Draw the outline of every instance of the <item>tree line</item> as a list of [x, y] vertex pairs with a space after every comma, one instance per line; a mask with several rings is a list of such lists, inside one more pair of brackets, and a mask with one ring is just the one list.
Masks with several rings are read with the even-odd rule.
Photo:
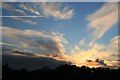
[[75, 65], [66, 65], [68, 64], [62, 65], [60, 66], [55, 69], [51, 69], [48, 67], [43, 67], [42, 69], [31, 71], [29, 71], [25, 69], [16, 70], [11, 68], [6, 64], [7, 65], [2, 65], [2, 80], [119, 80], [120, 68], [116, 69], [102, 68], [101, 67], [95, 68], [91, 68], [84, 66], [78, 67]]

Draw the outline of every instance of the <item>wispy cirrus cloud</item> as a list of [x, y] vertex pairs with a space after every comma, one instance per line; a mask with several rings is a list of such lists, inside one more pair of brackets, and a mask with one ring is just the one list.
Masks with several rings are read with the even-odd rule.
[[[24, 3], [20, 3], [19, 6], [19, 7], [28, 12], [38, 16], [41, 15], [40, 11], [34, 6], [37, 6], [33, 4], [33, 6], [32, 3], [28, 3], [22, 2]], [[32, 6], [28, 5], [26, 4], [31, 4]]]
[[75, 13], [73, 9], [72, 8], [71, 10], [69, 5], [65, 5], [62, 3], [47, 2], [31, 2], [33, 3], [27, 2], [23, 2], [17, 3], [17, 6], [18, 8], [15, 7], [15, 3], [10, 3], [4, 2], [2, 8], [3, 6], [3, 9], [7, 10], [13, 14], [10, 15], [16, 16], [16, 12], [17, 14], [17, 16], [23, 15], [24, 16], [39, 16], [37, 17], [42, 16], [46, 17], [44, 18], [52, 17], [58, 20], [62, 20], [71, 19]]
[[94, 13], [89, 15], [88, 15], [87, 19], [89, 22], [88, 26], [91, 30], [92, 28], [93, 34], [92, 32], [93, 38], [93, 39], [92, 43], [96, 42], [95, 41], [103, 36], [104, 36], [105, 33], [110, 29], [112, 29], [110, 28], [114, 26], [112, 25], [115, 25], [118, 21], [118, 3], [114, 2], [112, 3], [106, 3], [98, 10]]
[[[16, 2], [12, 3], [14, 2], [8, 3], [10, 2], [4, 2], [2, 5], [2, 9], [5, 10], [9, 11], [9, 16], [32, 16], [32, 15], [36, 16], [34, 15], [41, 16], [40, 12], [38, 11], [39, 10], [34, 7], [36, 5], [31, 5], [34, 3], [26, 2], [22, 2], [18, 3]], [[6, 14], [5, 16], [7, 16]], [[3, 15], [4, 15], [4, 14], [3, 13]]]
[[15, 16], [17, 17], [12, 17], [12, 19], [20, 20], [24, 23], [30, 24], [35, 26], [39, 24], [31, 19], [27, 19], [23, 17], [20, 17], [22, 18]]
[[[5, 3], [2, 3], [2, 9], [5, 10], [9, 11], [9, 12], [9, 16], [12, 16], [23, 15], [23, 16], [27, 15], [25, 11], [19, 8], [17, 8], [13, 5], [16, 3], [3, 2]], [[8, 16], [8, 15], [5, 15], [6, 16]], [[4, 12], [4, 11], [3, 10], [3, 12]], [[17, 15], [16, 14], [17, 12]], [[4, 16], [4, 13], [3, 15]]]
[[86, 38], [82, 38], [84, 39], [80, 40], [79, 44], [82, 45], [84, 45], [86, 40]]
[[0, 45], [4, 45], [13, 46], [17, 46], [12, 44], [1, 42], [0, 42]]
[[67, 41], [64, 39], [63, 34], [52, 32], [45, 32], [44, 30], [44, 32], [29, 30], [21, 30], [13, 28], [6, 27], [2, 27], [3, 41], [8, 43], [11, 44], [19, 46], [19, 49], [25, 50], [23, 49], [29, 50], [34, 52], [35, 50], [35, 53], [39, 53], [49, 55], [60, 56], [60, 57], [64, 56], [65, 51], [64, 46], [64, 44], [67, 44]]
[[107, 52], [108, 50], [111, 56], [111, 58], [110, 56], [111, 60], [118, 60], [120, 55], [119, 56], [120, 46], [119, 48], [120, 42], [119, 44], [120, 40], [120, 35], [113, 37], [108, 45], [107, 50]]
[[[51, 18], [51, 17], [55, 19], [56, 20], [62, 20], [71, 19], [75, 13], [73, 9], [71, 9], [69, 5], [65, 5], [62, 3], [52, 3], [48, 2], [50, 3], [43, 2], [45, 3], [41, 2], [37, 2], [39, 3], [35, 2], [31, 3], [32, 2], [24, 2], [16, 3], [16, 2], [14, 3], [4, 2], [2, 6], [3, 11], [3, 16], [9, 17], [15, 19], [19, 20], [22, 22], [20, 23], [25, 23], [30, 24], [34, 26], [38, 25], [38, 21], [36, 21], [36, 22], [31, 19], [36, 18], [41, 18], [39, 17], [46, 18]], [[6, 12], [5, 15], [4, 12], [5, 12]], [[8, 11], [9, 14], [7, 14]], [[27, 17], [29, 18], [26, 18]]]
[[69, 8], [69, 5], [67, 5], [63, 7], [62, 3], [48, 3], [42, 2], [44, 3], [40, 3], [41, 8], [42, 6], [43, 14], [48, 17], [50, 16], [53, 17], [57, 19], [63, 20], [73, 18], [71, 17], [75, 14], [74, 10]]
[[34, 25], [37, 25], [38, 23], [31, 20], [23, 20], [23, 22]]

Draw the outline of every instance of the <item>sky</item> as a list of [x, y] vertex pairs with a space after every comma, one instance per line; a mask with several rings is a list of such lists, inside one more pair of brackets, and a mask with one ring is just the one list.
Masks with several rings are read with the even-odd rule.
[[[3, 55], [7, 56], [9, 55], [11, 62], [13, 61], [11, 57], [15, 59], [19, 56], [20, 57], [28, 58], [29, 57], [39, 58], [43, 57], [48, 59], [49, 58], [56, 59], [54, 60], [61, 61], [70, 62], [75, 65], [79, 66], [87, 64], [89, 66], [88, 62], [86, 61], [91, 60], [94, 62], [90, 65], [96, 64], [94, 65], [102, 66], [105, 64], [101, 64], [98, 60], [96, 63], [96, 59], [99, 59], [104, 61], [108, 66], [118, 66], [118, 60], [119, 62], [118, 55], [119, 57], [118, 50], [119, 50], [118, 45], [118, 37], [119, 39], [118, 30], [118, 4], [114, 2], [109, 3], [105, 2], [50, 2], [4, 2], [1, 7], [2, 11], [2, 27], [1, 25], [2, 33], [2, 42], [0, 42], [0, 43], [3, 47]], [[5, 62], [9, 63], [9, 60], [8, 61], [3, 57], [5, 60]], [[15, 62], [14, 65], [15, 67]]]

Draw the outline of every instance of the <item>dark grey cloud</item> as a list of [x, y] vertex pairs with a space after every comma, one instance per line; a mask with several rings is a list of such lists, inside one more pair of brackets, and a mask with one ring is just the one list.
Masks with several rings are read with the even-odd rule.
[[107, 65], [104, 61], [104, 60], [97, 59], [94, 61], [102, 65], [107, 66]]
[[17, 50], [7, 49], [8, 48], [5, 49], [4, 47], [3, 52], [2, 58], [3, 64], [8, 64], [11, 68], [18, 69], [24, 68], [28, 70], [31, 70], [40, 69], [44, 67], [48, 67], [53, 69], [61, 65], [68, 64], [72, 64], [70, 62], [66, 62], [66, 61], [59, 60], [52, 58], [45, 56], [47, 57], [43, 56], [45, 57], [39, 56], [37, 58], [37, 54], [35, 58], [34, 54], [35, 56], [35, 53], [25, 52], [19, 51], [21, 50]]
[[95, 61], [93, 60], [88, 60], [81, 65], [83, 65], [91, 67], [104, 67], [105, 68], [109, 66], [103, 61], [105, 60], [97, 59]]

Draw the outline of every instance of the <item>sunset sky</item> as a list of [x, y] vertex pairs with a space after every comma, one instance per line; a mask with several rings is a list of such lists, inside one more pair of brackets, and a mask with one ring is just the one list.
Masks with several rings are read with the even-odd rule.
[[[11, 57], [17, 57], [13, 59], [15, 59], [19, 56], [26, 58], [31, 57], [37, 58], [42, 57], [49, 59], [47, 58], [52, 58], [59, 61], [63, 61], [67, 62], [67, 61], [78, 66], [85, 65], [101, 66], [102, 64], [95, 61], [97, 59], [104, 60], [105, 64], [109, 66], [118, 66], [118, 40], [119, 36], [118, 31], [118, 4], [114, 2], [109, 3], [99, 2], [64, 2], [60, 3], [56, 2], [51, 3], [49, 2], [17, 2], [13, 3], [8, 2], [4, 2], [1, 7], [2, 11], [2, 28], [1, 26], [2, 32], [2, 42], [0, 42], [3, 46], [3, 55]], [[17, 63], [18, 64], [20, 60], [16, 61], [10, 60], [4, 62], [7, 63], [13, 64]], [[85, 62], [88, 60], [93, 60], [92, 64], [88, 63], [90, 62]], [[38, 58], [38, 62], [39, 64], [39, 60]], [[4, 56], [3, 57], [4, 60]]]

